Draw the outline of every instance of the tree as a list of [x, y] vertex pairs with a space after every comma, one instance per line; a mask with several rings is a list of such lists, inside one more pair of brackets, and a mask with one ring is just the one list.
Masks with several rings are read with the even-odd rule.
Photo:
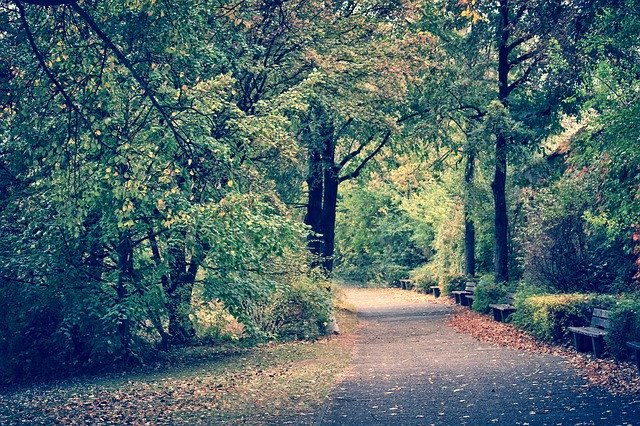
[[[77, 299], [68, 295], [78, 288], [93, 304], [91, 334], [102, 337], [112, 345], [105, 350], [131, 360], [139, 356], [140, 335], [157, 333], [164, 345], [189, 342], [193, 336], [190, 309], [193, 287], [202, 280], [211, 295], [227, 295], [230, 306], [237, 300], [225, 288], [251, 276], [251, 286], [272, 288], [277, 278], [268, 261], [296, 248], [303, 232], [281, 200], [264, 168], [283, 169], [297, 153], [286, 113], [299, 108], [301, 93], [297, 80], [269, 99], [258, 99], [252, 108], [243, 109], [236, 90], [239, 80], [228, 74], [230, 60], [237, 58], [223, 44], [211, 43], [212, 36], [243, 38], [225, 4], [212, 8], [203, 3], [185, 2], [171, 7], [153, 2], [125, 5], [115, 1], [96, 4], [3, 2], [1, 49], [15, 54], [2, 60], [3, 78], [0, 148], [3, 242], [0, 270], [3, 281], [23, 284], [25, 297], [33, 297], [40, 285], [60, 304], [69, 299], [53, 327], [80, 330], [90, 323], [77, 315]], [[23, 253], [18, 260], [10, 254], [14, 249]], [[72, 331], [73, 338], [87, 333]], [[268, 13], [279, 15], [277, 7]], [[30, 221], [31, 226], [15, 226]]]
[[341, 183], [358, 177], [366, 166], [385, 148], [408, 120], [414, 119], [424, 113], [423, 108], [412, 109], [410, 93], [418, 86], [425, 64], [424, 59], [432, 49], [431, 40], [422, 33], [411, 33], [409, 24], [403, 24], [402, 19], [415, 12], [411, 3], [396, 8], [384, 9], [376, 2], [368, 2], [357, 5], [346, 2], [333, 10], [326, 10], [330, 18], [326, 20], [325, 33], [341, 35], [330, 44], [320, 46], [309, 55], [319, 77], [307, 113], [300, 118], [302, 130], [300, 134], [308, 152], [307, 193], [305, 223], [310, 226], [313, 233], [309, 242], [309, 249], [314, 255], [322, 257], [322, 267], [330, 274], [332, 270], [335, 245], [336, 208], [338, 201], [338, 188]]

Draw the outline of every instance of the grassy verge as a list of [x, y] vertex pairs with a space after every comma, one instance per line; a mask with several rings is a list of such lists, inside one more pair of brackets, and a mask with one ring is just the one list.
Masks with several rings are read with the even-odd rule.
[[169, 363], [164, 370], [126, 377], [88, 380], [73, 384], [43, 385], [0, 394], [0, 424], [39, 423], [84, 424], [88, 423], [117, 424], [129, 423], [142, 424], [284, 424], [288, 423], [311, 424], [337, 378], [349, 363], [353, 346], [353, 334], [357, 325], [355, 315], [347, 310], [340, 310], [338, 317], [342, 335], [311, 342], [297, 342], [267, 345], [226, 355], [215, 354], [211, 348], [188, 348], [174, 354], [177, 366], [171, 367]]

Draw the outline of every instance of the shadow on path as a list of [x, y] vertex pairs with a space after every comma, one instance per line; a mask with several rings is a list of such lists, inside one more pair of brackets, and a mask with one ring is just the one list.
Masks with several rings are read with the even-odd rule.
[[341, 382], [337, 384], [318, 419], [318, 424], [363, 425], [463, 425], [497, 424], [502, 425], [595, 425], [640, 424], [640, 399], [629, 396], [613, 396], [605, 390], [586, 387], [586, 382], [563, 358], [511, 349], [480, 342], [464, 334], [457, 333], [446, 325], [446, 318], [455, 309], [449, 305], [434, 303], [429, 298], [393, 289], [347, 289], [347, 298], [358, 310], [363, 326], [359, 333], [352, 365]]

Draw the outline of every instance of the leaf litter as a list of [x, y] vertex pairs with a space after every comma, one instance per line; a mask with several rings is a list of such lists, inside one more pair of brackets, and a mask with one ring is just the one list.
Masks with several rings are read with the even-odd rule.
[[597, 359], [590, 355], [581, 353], [568, 346], [553, 345], [539, 341], [529, 334], [508, 323], [497, 322], [490, 317], [465, 309], [459, 308], [454, 315], [449, 318], [448, 324], [457, 331], [468, 334], [478, 340], [514, 349], [559, 356], [565, 358], [571, 366], [578, 370], [583, 377], [588, 380], [590, 386], [596, 386], [604, 388], [613, 394], [625, 394], [640, 395], [640, 374], [636, 366], [629, 362], [620, 362], [609, 359]]

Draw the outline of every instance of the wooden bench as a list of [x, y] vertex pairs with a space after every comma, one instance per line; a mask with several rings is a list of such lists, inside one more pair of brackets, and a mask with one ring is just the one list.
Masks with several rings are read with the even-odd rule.
[[633, 350], [635, 356], [636, 364], [639, 370], [640, 370], [640, 342], [627, 342], [626, 344], [629, 348]]
[[[475, 288], [476, 283], [471, 281], [466, 283], [465, 290], [452, 291], [451, 293], [454, 295], [456, 303], [465, 306], [470, 306], [473, 299], [473, 295]], [[468, 296], [472, 296], [469, 299]]]
[[438, 286], [430, 286], [430, 290], [434, 297], [438, 298], [440, 295], [440, 287]]
[[604, 336], [608, 333], [608, 329], [610, 324], [609, 319], [609, 311], [602, 309], [594, 308], [591, 320], [591, 325], [588, 327], [567, 327], [573, 334], [575, 349], [580, 352], [585, 352], [589, 350], [592, 350], [595, 357], [600, 357], [604, 348]]
[[413, 281], [408, 279], [401, 279], [400, 282], [400, 287], [405, 290], [412, 290], [414, 286]]
[[492, 310], [493, 315], [494, 319], [499, 322], [505, 322], [508, 318], [516, 309], [514, 305], [515, 294], [511, 293], [506, 294], [506, 299], [505, 303], [497, 304], [490, 304], [489, 306]]

